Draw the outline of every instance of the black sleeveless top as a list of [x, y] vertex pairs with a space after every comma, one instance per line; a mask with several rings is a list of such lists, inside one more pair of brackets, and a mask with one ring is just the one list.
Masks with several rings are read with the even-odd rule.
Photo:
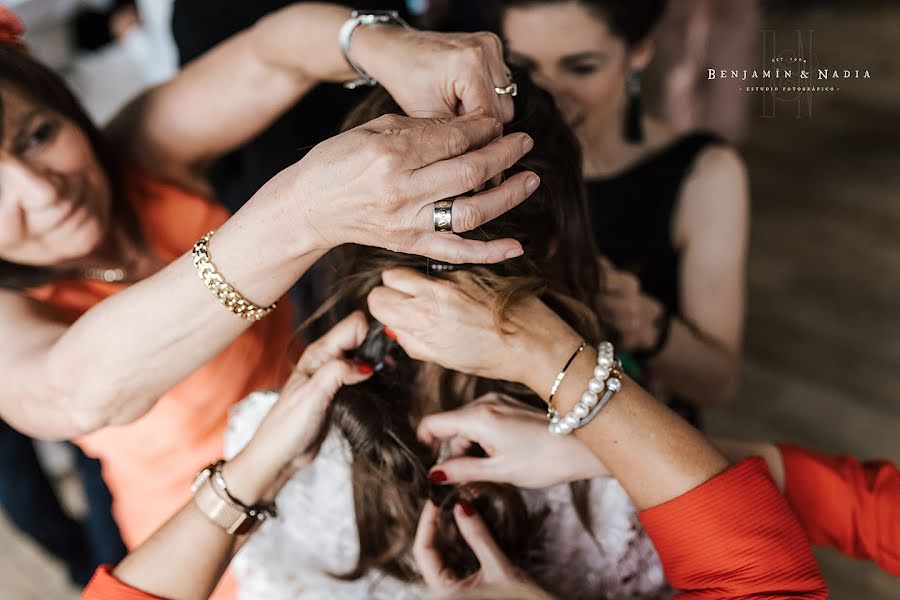
[[[711, 133], [697, 132], [679, 138], [658, 152], [617, 175], [608, 178], [588, 180], [586, 184], [588, 203], [597, 249], [618, 268], [635, 274], [640, 281], [643, 292], [657, 299], [674, 315], [681, 315], [679, 266], [680, 256], [673, 239], [673, 221], [682, 187], [700, 152], [709, 146], [726, 143], [720, 138]], [[683, 401], [674, 398], [670, 406], [691, 422], [697, 424], [697, 411]]]

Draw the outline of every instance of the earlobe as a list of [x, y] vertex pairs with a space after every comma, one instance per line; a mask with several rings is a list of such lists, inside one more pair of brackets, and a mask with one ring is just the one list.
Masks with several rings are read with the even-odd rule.
[[628, 65], [631, 70], [642, 71], [647, 67], [652, 60], [655, 53], [655, 40], [652, 34], [647, 36], [644, 40], [632, 47], [629, 51]]

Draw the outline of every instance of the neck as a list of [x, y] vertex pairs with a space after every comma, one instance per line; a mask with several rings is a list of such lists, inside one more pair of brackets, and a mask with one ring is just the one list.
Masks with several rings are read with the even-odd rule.
[[[671, 139], [671, 135], [663, 124], [651, 118], [645, 116], [642, 120], [645, 136], [643, 141], [635, 144], [625, 140], [622, 128], [615, 126], [606, 127], [597, 133], [582, 140], [583, 152], [583, 170], [585, 179], [613, 176], [625, 170], [666, 144]], [[622, 123], [624, 119], [623, 113], [614, 123]]]

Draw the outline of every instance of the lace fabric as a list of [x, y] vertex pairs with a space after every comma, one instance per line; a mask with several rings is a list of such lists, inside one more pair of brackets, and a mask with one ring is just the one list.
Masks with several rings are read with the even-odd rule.
[[[355, 566], [359, 549], [353, 503], [350, 450], [340, 433], [332, 428], [313, 464], [293, 475], [276, 498], [280, 517], [268, 521], [250, 538], [231, 564], [240, 584], [240, 597], [245, 600], [340, 599], [363, 598], [400, 600], [427, 597], [427, 591], [421, 584], [404, 582], [376, 571], [356, 581], [343, 581], [332, 576], [348, 572]], [[591, 526], [586, 529], [575, 509], [569, 484], [538, 490], [521, 491], [530, 510], [550, 509], [542, 530], [542, 554], [548, 558], [528, 574], [558, 598], [665, 598], [670, 595], [656, 552], [639, 524], [636, 511], [622, 487], [610, 477], [590, 480], [587, 495]], [[225, 437], [226, 457], [233, 457], [249, 440], [279, 395], [274, 392], [256, 392], [232, 409]]]

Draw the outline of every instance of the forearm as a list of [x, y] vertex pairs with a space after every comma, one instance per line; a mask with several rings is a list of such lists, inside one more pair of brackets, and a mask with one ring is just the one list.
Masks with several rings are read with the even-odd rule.
[[[46, 351], [39, 375], [32, 378], [20, 418], [13, 419], [16, 427], [38, 436], [72, 438], [106, 425], [127, 423], [144, 414], [169, 389], [211, 359], [251, 325], [227, 309], [199, 279], [189, 252], [156, 274], [99, 303], [70, 326]], [[210, 242], [210, 254], [221, 275], [248, 299], [262, 307], [280, 299], [322, 253], [314, 230], [302, 223], [291, 223], [261, 192], [235, 216], [220, 228]]]
[[665, 392], [688, 400], [697, 407], [716, 406], [729, 399], [734, 393], [738, 384], [739, 370], [739, 360], [736, 352], [722, 344], [700, 333], [677, 318], [672, 318], [667, 343], [661, 352], [649, 362], [648, 367], [651, 377], [659, 382]]
[[[215, 587], [231, 560], [249, 536], [232, 536], [216, 525], [191, 500], [169, 521], [141, 546], [129, 554], [113, 572], [114, 576], [127, 585], [151, 594], [174, 600], [207, 599]], [[228, 483], [230, 492], [247, 505], [257, 504], [273, 493], [274, 478], [271, 471], [254, 458], [251, 452], [240, 455], [225, 465], [223, 475]]]
[[[575, 435], [597, 455], [613, 476], [619, 480], [639, 508], [650, 508], [677, 497], [707, 481], [725, 469], [729, 463], [706, 438], [625, 376], [622, 388], [596, 418], [587, 426], [576, 430]], [[569, 413], [586, 389], [596, 363], [596, 349], [586, 348], [570, 367], [554, 400], [554, 405], [561, 414]], [[533, 368], [523, 382], [547, 400], [549, 386], [556, 374], [553, 367]], [[565, 361], [564, 354], [552, 349], [543, 359], [535, 355], [541, 365], [554, 365]], [[577, 337], [572, 337], [568, 346], [578, 347]]]
[[[123, 111], [111, 128], [120, 146], [134, 152], [145, 152], [134, 161], [144, 167], [157, 154], [164, 154], [167, 161], [190, 168], [201, 167], [252, 139], [320, 82], [350, 80], [356, 75], [341, 54], [338, 42], [338, 31], [351, 14], [347, 8], [324, 3], [298, 3], [273, 13], [246, 30], [226, 40], [190, 64], [174, 79], [148, 92]], [[384, 42], [381, 35], [395, 27], [366, 27], [358, 29], [353, 38], [354, 55], [365, 65], [368, 54], [377, 53]], [[166, 138], [177, 131], [178, 144], [173, 144]]]

